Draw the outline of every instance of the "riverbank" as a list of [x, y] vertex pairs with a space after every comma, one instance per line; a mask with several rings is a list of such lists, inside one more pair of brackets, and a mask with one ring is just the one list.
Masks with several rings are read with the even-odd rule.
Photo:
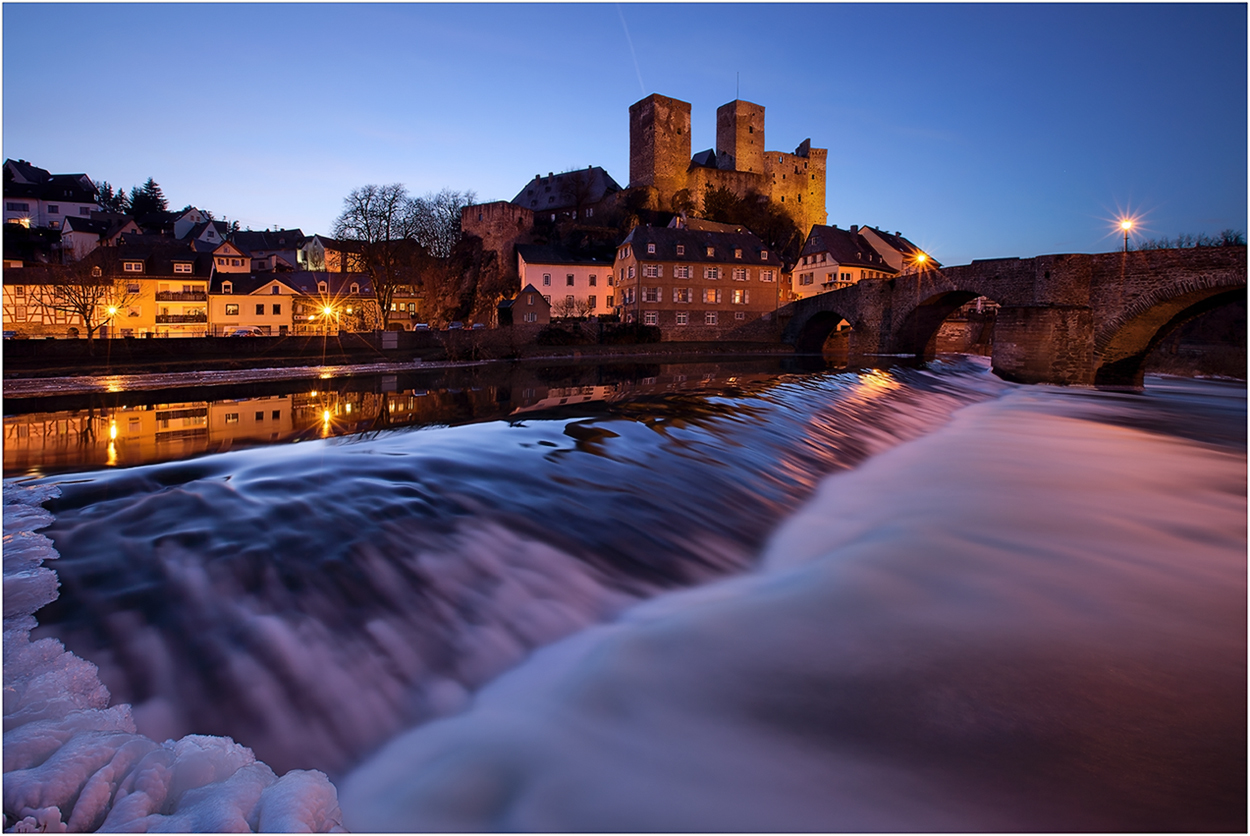
[[435, 359], [415, 358], [338, 364], [314, 363], [305, 358], [299, 363], [274, 363], [271, 358], [251, 357], [252, 364], [229, 368], [201, 368], [203, 362], [189, 361], [182, 370], [159, 370], [144, 366], [111, 368], [105, 371], [71, 374], [64, 373], [21, 377], [11, 375], [6, 365], [2, 392], [7, 400], [101, 393], [232, 386], [265, 381], [330, 379], [346, 377], [473, 367], [494, 363], [529, 362], [631, 361], [642, 359], [672, 361], [717, 357], [786, 356], [794, 354], [791, 346], [750, 343], [657, 343], [636, 345], [549, 346], [527, 346], [518, 357], [482, 359]]

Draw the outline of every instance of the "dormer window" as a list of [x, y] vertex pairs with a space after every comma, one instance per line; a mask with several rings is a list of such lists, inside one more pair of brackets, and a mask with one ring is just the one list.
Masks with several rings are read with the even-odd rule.
[[222, 282], [222, 294], [232, 294], [232, 282]]
[[123, 261], [123, 272], [142, 273], [143, 271], [143, 261]]
[[709, 257], [713, 256], [714, 252], [714, 248], [710, 246], [706, 248], [706, 255]]
[[176, 262], [173, 266], [173, 273], [184, 273], [188, 274], [192, 272], [192, 263]]
[[322, 281], [318, 283], [318, 292], [325, 295], [328, 291], [328, 286], [326, 282]]
[[684, 245], [676, 245], [676, 255], [680, 256], [684, 255]]
[[358, 283], [352, 283], [350, 287], [350, 293], [357, 296], [360, 292]]
[[214, 232], [210, 229], [207, 233], [207, 237], [211, 239], [216, 237]]
[[767, 260], [768, 258], [768, 251], [766, 250], [762, 250], [760, 255], [762, 260]]
[[656, 251], [656, 247], [654, 243], [648, 243], [647, 250], [648, 254], [654, 254]]
[[93, 277], [98, 277], [102, 276], [102, 269], [98, 266], [93, 266], [91, 273]]
[[735, 248], [734, 255], [735, 259], [742, 259], [742, 250], [739, 248]]

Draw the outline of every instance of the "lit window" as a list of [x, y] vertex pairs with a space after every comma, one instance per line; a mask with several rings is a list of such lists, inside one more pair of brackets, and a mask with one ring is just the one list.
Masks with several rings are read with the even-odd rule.
[[657, 251], [654, 243], [648, 243], [647, 247], [647, 251], [649, 254], [653, 254]]
[[225, 304], [225, 316], [237, 316], [239, 313], [239, 304]]
[[225, 416], [225, 423], [230, 424], [239, 422], [239, 413], [226, 413]]
[[721, 289], [705, 288], [703, 294], [703, 303], [719, 303], [721, 300]]
[[706, 255], [710, 257], [711, 256], [713, 256], [714, 252], [714, 248], [710, 246], [706, 248]]
[[734, 255], [735, 259], [742, 259], [742, 250], [739, 248], [735, 248]]
[[766, 250], [762, 250], [761, 253], [761, 259], [763, 260], [767, 260], [768, 258], [768, 251]]

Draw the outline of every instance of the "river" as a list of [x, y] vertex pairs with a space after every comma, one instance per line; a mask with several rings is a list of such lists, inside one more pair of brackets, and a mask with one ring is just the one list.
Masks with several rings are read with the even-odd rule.
[[267, 393], [125, 393], [65, 410], [5, 412], [7, 483], [56, 484], [61, 495], [46, 502], [62, 595], [38, 612], [38, 629], [96, 665], [115, 702], [131, 703], [138, 732], [156, 740], [194, 733], [232, 736], [276, 770], [321, 769], [338, 785], [347, 827], [368, 830], [628, 830], [1243, 829], [1245, 825], [1246, 390], [1243, 383], [1152, 378], [1144, 395], [1020, 386], [999, 381], [977, 360], [954, 360], [921, 369], [799, 371], [777, 359], [693, 363], [478, 370], [427, 381], [400, 376], [283, 385]]

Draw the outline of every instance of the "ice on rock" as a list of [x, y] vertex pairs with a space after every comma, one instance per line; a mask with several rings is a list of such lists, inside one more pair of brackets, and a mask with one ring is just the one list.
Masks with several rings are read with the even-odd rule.
[[35, 531], [50, 524], [52, 516], [38, 505], [58, 495], [55, 486], [4, 485], [4, 676], [3, 798], [5, 830], [12, 832], [170, 831], [231, 832], [272, 831], [341, 832], [337, 791], [322, 772], [294, 770], [280, 779], [247, 748], [228, 738], [193, 735], [159, 744], [137, 733], [129, 705], [109, 706], [109, 696], [94, 665], [70, 653], [55, 639], [30, 640], [37, 610], [57, 597], [57, 574], [40, 564], [58, 556], [49, 540]]

